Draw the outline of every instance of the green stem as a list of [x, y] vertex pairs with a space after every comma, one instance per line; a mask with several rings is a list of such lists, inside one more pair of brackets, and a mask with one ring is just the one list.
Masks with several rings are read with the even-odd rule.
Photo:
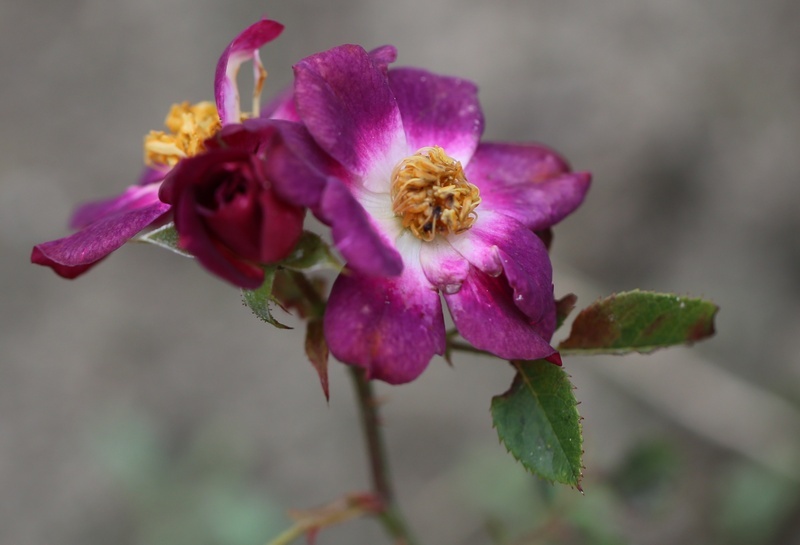
[[[378, 405], [371, 382], [367, 380], [362, 369], [350, 366], [350, 370], [356, 392], [369, 459], [373, 490], [381, 501], [383, 508], [378, 517], [387, 533], [396, 540], [396, 545], [417, 545], [396, 502], [388, 466], [388, 461], [382, 435]], [[313, 313], [318, 320], [324, 314], [325, 301], [303, 273], [290, 271], [292, 280], [312, 307]]]
[[350, 370], [357, 396], [370, 465], [373, 490], [380, 499], [384, 506], [383, 511], [379, 514], [379, 518], [387, 533], [396, 540], [396, 545], [413, 545], [417, 543], [409, 531], [407, 524], [395, 500], [382, 433], [378, 405], [371, 382], [366, 379], [365, 373], [362, 369], [351, 366]]

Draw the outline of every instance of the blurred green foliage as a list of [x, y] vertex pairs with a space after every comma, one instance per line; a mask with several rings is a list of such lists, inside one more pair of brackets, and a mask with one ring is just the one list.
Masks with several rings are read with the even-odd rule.
[[[673, 536], [690, 533], [695, 537], [705, 534], [706, 543], [741, 545], [786, 545], [800, 543], [800, 535], [790, 535], [795, 541], [785, 542], [785, 533], [800, 510], [800, 487], [748, 462], [740, 461], [731, 467], [723, 466], [708, 479], [720, 484], [715, 496], [711, 490], [709, 506], [701, 507], [699, 497], [685, 495], [697, 492], [690, 465], [677, 440], [653, 439], [634, 444], [610, 469], [593, 468], [585, 484], [586, 493], [555, 486], [527, 474], [499, 449], [488, 451], [469, 451], [463, 455], [453, 475], [454, 485], [467, 508], [485, 521], [484, 529], [490, 543], [502, 545], [623, 545], [646, 533], [652, 536], [650, 543], [671, 543]], [[713, 520], [704, 521], [706, 507]], [[685, 526], [683, 530], [674, 528], [676, 524]]]
[[142, 415], [113, 416], [105, 428], [95, 434], [96, 449], [101, 461], [121, 488], [128, 505], [134, 537], [131, 543], [138, 545], [247, 545], [263, 543], [287, 524], [280, 508], [260, 490], [253, 477], [253, 451], [241, 437], [232, 437], [219, 427], [210, 426], [172, 449], [163, 438], [158, 427]]
[[[800, 507], [800, 487], [795, 483], [791, 483], [764, 469], [749, 464], [739, 463], [725, 469], [717, 492], [718, 500], [716, 527], [722, 542], [735, 545], [771, 543], [790, 545], [783, 540], [791, 536], [781, 536], [781, 531], [788, 518], [797, 513]], [[793, 535], [791, 544], [800, 543], [800, 535]]]
[[[645, 531], [654, 535], [653, 543], [668, 543], [675, 520], [685, 524], [685, 509], [699, 509], [698, 497], [685, 497], [695, 491], [690, 462], [675, 439], [653, 439], [635, 444], [609, 468], [593, 468], [585, 484], [586, 494], [532, 477], [501, 448], [467, 450], [456, 460], [447, 480], [465, 509], [482, 522], [482, 542], [498, 545], [625, 545]], [[108, 425], [94, 430], [94, 450], [120, 490], [126, 504], [131, 538], [117, 545], [261, 545], [290, 525], [278, 504], [269, 498], [254, 477], [256, 451], [243, 437], [232, 436], [228, 427], [211, 424], [191, 435], [168, 439], [165, 430], [141, 414], [108, 417]], [[786, 545], [797, 543], [792, 522], [800, 511], [800, 487], [750, 463], [736, 460], [719, 466], [703, 482], [716, 482], [718, 488], [708, 491], [708, 505], [694, 515], [696, 520], [711, 514], [704, 527], [705, 542], [735, 545]]]

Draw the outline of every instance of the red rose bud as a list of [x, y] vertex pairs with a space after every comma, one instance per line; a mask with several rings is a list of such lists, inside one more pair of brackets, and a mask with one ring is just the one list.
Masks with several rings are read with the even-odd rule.
[[301, 236], [305, 209], [283, 201], [274, 191], [273, 185], [265, 175], [264, 155], [252, 146], [227, 148], [212, 148], [199, 155], [180, 161], [163, 182], [159, 196], [161, 200], [173, 205], [174, 220], [181, 247], [196, 257], [200, 263], [213, 273], [242, 288], [255, 289], [263, 282], [264, 274], [261, 265], [278, 262], [289, 255]]

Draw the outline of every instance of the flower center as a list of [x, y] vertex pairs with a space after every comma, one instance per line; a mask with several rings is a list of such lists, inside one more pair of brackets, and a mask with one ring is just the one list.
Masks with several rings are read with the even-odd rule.
[[187, 102], [173, 105], [165, 120], [165, 124], [170, 132], [152, 131], [145, 137], [145, 164], [150, 165], [164, 165], [172, 167], [182, 158], [194, 156], [205, 150], [204, 141], [214, 135], [221, 127], [220, 119], [216, 107], [213, 103], [205, 101], [192, 105]]
[[392, 176], [391, 195], [394, 213], [402, 219], [402, 226], [408, 229], [418, 238], [425, 241], [432, 241], [437, 234], [447, 235], [460, 233], [470, 228], [477, 218], [475, 210], [481, 201], [478, 188], [467, 181], [460, 162], [448, 156], [441, 147], [433, 146], [420, 149], [415, 154], [404, 159], [393, 169]]

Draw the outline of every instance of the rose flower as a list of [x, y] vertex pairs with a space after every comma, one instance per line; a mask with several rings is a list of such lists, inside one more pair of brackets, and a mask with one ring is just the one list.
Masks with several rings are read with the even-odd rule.
[[172, 205], [175, 227], [178, 232], [180, 246], [196, 257], [201, 264], [215, 274], [240, 287], [254, 289], [262, 285], [264, 274], [260, 265], [278, 262], [289, 254], [301, 236], [305, 210], [286, 201], [279, 195], [280, 189], [273, 185], [266, 173], [269, 144], [277, 134], [277, 128], [269, 120], [254, 120], [241, 125], [231, 125], [206, 143], [207, 151], [179, 162], [162, 183], [159, 196], [162, 201]]

